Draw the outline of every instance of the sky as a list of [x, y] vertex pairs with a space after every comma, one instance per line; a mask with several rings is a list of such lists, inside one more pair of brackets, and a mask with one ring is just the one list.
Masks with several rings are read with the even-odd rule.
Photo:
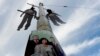
[[[29, 34], [32, 32], [30, 31], [36, 30], [36, 20], [34, 19], [33, 18], [32, 23], [29, 29], [26, 31], [22, 29], [19, 31], [16, 30], [22, 19], [22, 18], [19, 17], [21, 13], [16, 10], [19, 9], [23, 10], [27, 9], [31, 7], [32, 6], [28, 5], [26, 4], [29, 3], [33, 4], [38, 5], [39, 2], [43, 2], [45, 6], [43, 7], [48, 8], [49, 8], [61, 15], [60, 17], [64, 22], [65, 20], [66, 24], [58, 26], [54, 26], [50, 21], [51, 26], [56, 37], [60, 44], [67, 56], [100, 56], [100, 0], [48, 0], [50, 1], [46, 0], [0, 0], [0, 32], [0, 56], [24, 56], [24, 53], [25, 49]], [[65, 5], [69, 6], [66, 8], [62, 7], [61, 6]]]

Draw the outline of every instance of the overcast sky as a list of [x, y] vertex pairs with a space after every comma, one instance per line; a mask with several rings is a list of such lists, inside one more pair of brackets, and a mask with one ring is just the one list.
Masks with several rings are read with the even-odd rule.
[[[23, 56], [24, 54], [25, 49], [29, 34], [30, 34], [32, 30], [36, 30], [36, 21], [34, 18], [31, 25], [27, 31], [24, 31], [24, 29], [21, 29], [21, 31], [16, 31], [16, 30], [22, 19], [22, 18], [19, 17], [21, 13], [16, 10], [19, 9], [23, 10], [27, 9], [31, 7], [30, 5], [27, 5], [27, 3], [32, 3], [36, 5], [38, 5], [39, 2], [43, 2], [45, 6], [45, 8], [50, 8], [54, 11], [61, 15], [60, 17], [64, 22], [65, 20], [66, 24], [59, 26], [55, 26], [50, 22], [51, 25], [54, 33], [57, 38], [57, 39], [60, 43], [66, 54], [66, 55], [71, 56], [100, 56], [100, 0], [48, 0], [50, 1], [46, 0], [0, 0], [0, 56]], [[67, 8], [61, 7], [59, 7], [63, 5], [67, 5], [68, 6]]]

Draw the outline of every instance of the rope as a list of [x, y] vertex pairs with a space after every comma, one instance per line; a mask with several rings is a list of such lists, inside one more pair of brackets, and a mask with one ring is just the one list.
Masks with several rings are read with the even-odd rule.
[[69, 7], [65, 5], [45, 5], [43, 6], [48, 6], [59, 7]]
[[[79, 8], [88, 9], [99, 10], [100, 10], [100, 9], [93, 8], [85, 7], [78, 7], [72, 6], [60, 5], [43, 5], [46, 6], [58, 7], [69, 8]], [[32, 4], [26, 3], [29, 5], [36, 7], [39, 7], [37, 6]]]
[[69, 8], [79, 8], [88, 9], [99, 10], [100, 10], [100, 8], [96, 8], [84, 7], [72, 6], [60, 5], [44, 5], [47, 6], [58, 7]]

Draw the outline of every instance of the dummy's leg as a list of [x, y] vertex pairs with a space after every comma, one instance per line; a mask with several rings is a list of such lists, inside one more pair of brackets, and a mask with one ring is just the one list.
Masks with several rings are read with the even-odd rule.
[[51, 21], [52, 21], [54, 25], [59, 26], [59, 25], [56, 21], [56, 20], [52, 18]]
[[25, 26], [25, 30], [27, 30], [31, 23], [32, 17], [32, 16], [28, 18], [27, 23]]
[[57, 21], [62, 24], [63, 24], [67, 23], [63, 21], [58, 17], [56, 17], [56, 21]]
[[17, 31], [18, 30], [20, 30], [23, 26], [27, 20], [27, 17], [25, 15], [22, 21], [18, 27]]

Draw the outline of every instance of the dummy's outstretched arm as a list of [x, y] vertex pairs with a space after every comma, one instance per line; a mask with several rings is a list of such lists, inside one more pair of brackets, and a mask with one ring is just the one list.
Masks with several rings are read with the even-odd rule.
[[19, 16], [22, 17], [22, 15], [26, 12], [24, 12]]
[[54, 13], [55, 15], [60, 16], [62, 15], [56, 14], [58, 13]]

